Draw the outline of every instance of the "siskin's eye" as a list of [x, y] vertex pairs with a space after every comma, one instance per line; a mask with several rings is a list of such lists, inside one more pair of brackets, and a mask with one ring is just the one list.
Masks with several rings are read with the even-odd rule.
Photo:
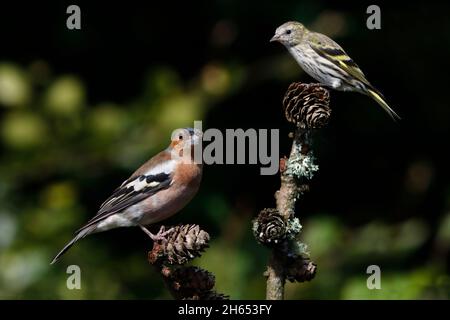
[[288, 35], [291, 34], [291, 30], [289, 29], [287, 30], [286, 31], [285, 33]]

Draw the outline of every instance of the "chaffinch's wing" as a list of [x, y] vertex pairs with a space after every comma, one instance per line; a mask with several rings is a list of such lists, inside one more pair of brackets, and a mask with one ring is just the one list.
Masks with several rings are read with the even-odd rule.
[[165, 150], [151, 159], [137, 170], [130, 178], [123, 182], [121, 186], [116, 189], [113, 193], [100, 207], [98, 213], [81, 228], [75, 232], [78, 233], [84, 229], [96, 224], [114, 214], [122, 212], [129, 207], [134, 205], [162, 190], [169, 188], [172, 182], [175, 165], [175, 160], [170, 158], [170, 152]]

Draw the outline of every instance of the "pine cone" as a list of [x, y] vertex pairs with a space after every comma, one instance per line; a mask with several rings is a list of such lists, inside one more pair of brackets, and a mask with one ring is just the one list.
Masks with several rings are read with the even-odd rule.
[[195, 293], [200, 293], [210, 291], [214, 287], [215, 283], [215, 276], [211, 273], [206, 270], [194, 266], [185, 267], [179, 268], [172, 272], [171, 277], [174, 285], [174, 289], [181, 292], [184, 292], [183, 296], [189, 296]]
[[277, 244], [282, 241], [286, 237], [287, 229], [286, 223], [284, 219], [276, 209], [272, 208], [266, 208], [261, 211], [258, 216], [253, 222], [253, 230], [255, 238], [261, 243], [267, 245], [272, 245]]
[[209, 239], [209, 234], [201, 229], [198, 225], [180, 225], [173, 227], [173, 231], [164, 239], [155, 242], [152, 250], [148, 255], [149, 262], [152, 264], [160, 263], [177, 264], [183, 264], [192, 259], [201, 256], [201, 254], [208, 246]]
[[330, 99], [329, 91], [318, 84], [305, 84], [297, 82], [293, 82], [289, 87], [283, 99], [283, 108], [285, 113], [286, 119], [300, 127], [315, 129], [324, 127], [328, 122], [331, 112], [329, 105]]
[[309, 260], [308, 258], [304, 258], [300, 256], [295, 259], [293, 259], [287, 263], [286, 268], [286, 279], [292, 282], [303, 282], [312, 280], [315, 276], [317, 268], [317, 265]]

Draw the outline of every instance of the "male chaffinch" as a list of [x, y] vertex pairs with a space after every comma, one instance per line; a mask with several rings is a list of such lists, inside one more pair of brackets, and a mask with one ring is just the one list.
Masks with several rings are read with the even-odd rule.
[[172, 230], [165, 231], [163, 226], [155, 236], [143, 226], [159, 222], [177, 213], [191, 200], [198, 191], [202, 175], [202, 164], [194, 162], [194, 154], [201, 145], [202, 133], [199, 129], [185, 128], [173, 131], [170, 146], [149, 160], [138, 169], [125, 181], [113, 193], [101, 206], [97, 214], [82, 227], [75, 232], [75, 236], [56, 256], [51, 263], [55, 263], [74, 243], [90, 234], [109, 230], [120, 227], [138, 226], [155, 241]]

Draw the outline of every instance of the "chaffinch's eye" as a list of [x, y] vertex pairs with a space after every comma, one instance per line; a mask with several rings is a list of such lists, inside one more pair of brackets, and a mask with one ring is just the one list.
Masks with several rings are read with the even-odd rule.
[[288, 35], [291, 34], [291, 30], [289, 29], [287, 30], [286, 31], [285, 33]]
[[180, 139], [178, 140], [183, 140], [183, 136], [181, 135], [180, 134], [178, 138]]

